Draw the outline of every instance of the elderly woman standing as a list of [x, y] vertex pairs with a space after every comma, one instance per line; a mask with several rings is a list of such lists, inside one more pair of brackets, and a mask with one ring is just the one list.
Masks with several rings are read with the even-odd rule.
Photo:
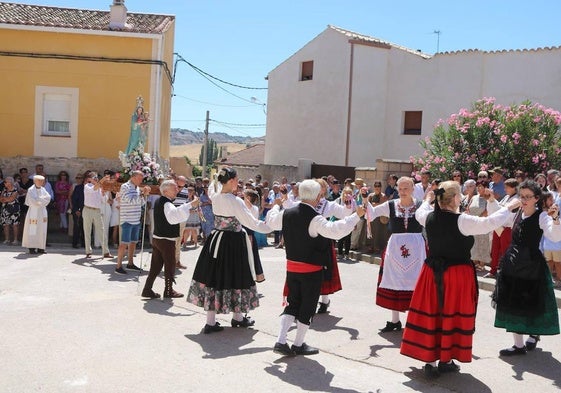
[[383, 333], [402, 330], [402, 326], [399, 316], [399, 312], [405, 312], [409, 307], [414, 287], [426, 256], [426, 247], [422, 232], [422, 227], [416, 219], [415, 214], [421, 203], [413, 198], [414, 183], [410, 177], [401, 177], [397, 183], [399, 198], [387, 201], [375, 207], [370, 204], [366, 204], [368, 221], [372, 221], [380, 216], [389, 217], [389, 230], [391, 234], [380, 266], [376, 299], [376, 304], [392, 311], [391, 321], [387, 321], [386, 326], [379, 330]]
[[[16, 245], [18, 237], [20, 217], [20, 205], [18, 201], [18, 191], [14, 184], [16, 184], [13, 177], [6, 177], [3, 182], [4, 187], [0, 194], [0, 203], [2, 204], [2, 208], [0, 216], [0, 222], [3, 226], [5, 241], [4, 239], [4, 244], [9, 244]], [[13, 231], [13, 241], [10, 241], [10, 226]]]
[[[477, 283], [473, 265], [470, 259], [470, 250], [474, 241], [473, 235], [488, 233], [503, 224], [509, 217], [509, 210], [517, 207], [519, 202], [508, 203], [506, 207], [499, 207], [491, 190], [485, 190], [484, 197], [489, 203], [489, 208], [496, 212], [486, 217], [478, 217], [460, 214], [459, 209], [461, 198], [460, 184], [454, 181], [447, 181], [440, 184], [439, 189], [429, 194], [415, 215], [418, 221], [426, 227], [429, 253], [415, 287], [401, 346], [401, 354], [426, 362], [424, 369], [426, 378], [436, 378], [441, 373], [456, 372], [460, 369], [453, 359], [463, 362], [472, 362], [472, 344], [475, 322], [478, 293]], [[436, 194], [433, 212], [430, 204]]]
[[51, 201], [51, 197], [47, 190], [43, 186], [45, 181], [45, 177], [41, 175], [35, 175], [33, 178], [34, 185], [29, 188], [26, 195], [25, 203], [29, 208], [26, 216], [23, 233], [22, 246], [28, 248], [30, 254], [45, 254], [48, 220], [47, 210], [46, 208]]

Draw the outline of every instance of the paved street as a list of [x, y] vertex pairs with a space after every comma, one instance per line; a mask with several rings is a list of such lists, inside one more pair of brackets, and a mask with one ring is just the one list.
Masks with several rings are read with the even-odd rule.
[[[490, 392], [525, 391], [555, 392], [561, 390], [561, 336], [543, 337], [535, 351], [513, 359], [499, 359], [498, 350], [512, 345], [512, 336], [492, 326], [494, 317], [488, 291], [481, 291], [472, 363], [462, 365], [460, 374], [443, 376], [434, 382], [425, 381], [422, 372], [422, 363], [399, 354], [400, 333], [380, 335], [377, 330], [384, 326], [390, 312], [373, 305], [378, 265], [353, 260], [339, 263], [344, 290], [331, 297], [330, 313], [316, 316], [306, 339], [307, 344], [319, 347], [321, 352], [316, 356], [285, 358], [271, 352], [277, 335], [284, 275], [284, 251], [270, 247], [260, 250], [267, 280], [258, 287], [262, 295], [260, 307], [251, 313], [257, 324], [252, 329], [230, 328], [230, 315], [219, 315], [218, 319], [226, 329], [222, 332], [206, 335], [201, 333], [205, 320], [204, 312], [183, 300], [142, 300], [139, 295], [146, 277], [146, 272], [137, 280], [138, 274], [114, 275], [115, 262], [98, 257], [88, 261], [72, 248], [53, 245], [44, 256], [30, 256], [22, 248], [0, 246], [0, 392], [298, 392]], [[182, 262], [189, 267], [178, 275], [176, 290], [186, 293], [199, 249], [182, 252]], [[158, 278], [153, 289], [163, 293], [163, 279]], [[147, 270], [149, 263], [149, 251], [141, 256]], [[293, 329], [288, 339], [295, 338]]]

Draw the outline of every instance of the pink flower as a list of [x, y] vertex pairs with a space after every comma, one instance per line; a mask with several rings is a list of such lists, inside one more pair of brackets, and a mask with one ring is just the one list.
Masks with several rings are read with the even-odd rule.
[[506, 143], [508, 138], [507, 137], [507, 136], [503, 134], [504, 135], [501, 135], [500, 139], [502, 143]]

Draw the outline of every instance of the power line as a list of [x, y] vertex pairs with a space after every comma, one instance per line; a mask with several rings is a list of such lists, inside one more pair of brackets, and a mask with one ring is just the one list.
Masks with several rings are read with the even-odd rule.
[[173, 53], [177, 56], [178, 60], [184, 62], [198, 72], [207, 76], [220, 82], [234, 87], [253, 90], [266, 90], [269, 88], [265, 87], [251, 87], [240, 85], [225, 81], [206, 72], [202, 70], [186, 60], [180, 55], [177, 53]]
[[177, 94], [173, 94], [174, 97], [178, 97], [191, 101], [204, 104], [216, 106], [225, 107], [232, 107], [241, 108], [246, 107], [250, 107], [253, 105], [234, 105], [218, 104], [202, 101], [194, 99]]
[[235, 126], [248, 127], [264, 127], [267, 125], [265, 124], [252, 124], [234, 123], [224, 122], [212, 119], [209, 120], [218, 124]]

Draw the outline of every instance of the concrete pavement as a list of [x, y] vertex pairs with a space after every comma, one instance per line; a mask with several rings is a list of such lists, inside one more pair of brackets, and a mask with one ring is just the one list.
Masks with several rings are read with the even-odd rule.
[[[142, 300], [139, 295], [147, 274], [114, 275], [114, 261], [101, 259], [99, 254], [89, 261], [71, 248], [53, 245], [45, 256], [30, 256], [18, 247], [0, 247], [0, 392], [198, 392], [202, 391], [233, 392], [501, 392], [516, 390], [554, 392], [561, 388], [561, 341], [558, 336], [543, 337], [535, 351], [513, 359], [499, 359], [498, 351], [513, 344], [511, 335], [493, 327], [494, 312], [490, 306], [489, 292], [481, 291], [472, 363], [463, 364], [460, 374], [443, 376], [435, 381], [426, 381], [422, 374], [422, 362], [399, 355], [400, 333], [381, 335], [377, 332], [389, 317], [389, 311], [375, 307], [374, 300], [378, 265], [350, 260], [339, 263], [344, 290], [331, 296], [330, 313], [316, 316], [305, 341], [321, 350], [316, 356], [285, 358], [271, 352], [278, 330], [284, 275], [284, 251], [268, 247], [260, 250], [267, 280], [258, 286], [262, 305], [250, 314], [256, 321], [254, 329], [230, 328], [230, 315], [218, 315], [218, 321], [227, 328], [222, 332], [206, 335], [200, 333], [205, 321], [204, 311], [187, 303], [184, 298], [172, 300]], [[186, 292], [200, 247], [182, 253], [182, 262], [189, 267], [178, 275], [176, 290]], [[163, 279], [158, 278], [153, 288], [158, 292], [163, 292]], [[147, 270], [149, 264], [149, 253], [145, 251], [141, 257]], [[293, 329], [289, 334], [289, 341], [295, 337]]]

